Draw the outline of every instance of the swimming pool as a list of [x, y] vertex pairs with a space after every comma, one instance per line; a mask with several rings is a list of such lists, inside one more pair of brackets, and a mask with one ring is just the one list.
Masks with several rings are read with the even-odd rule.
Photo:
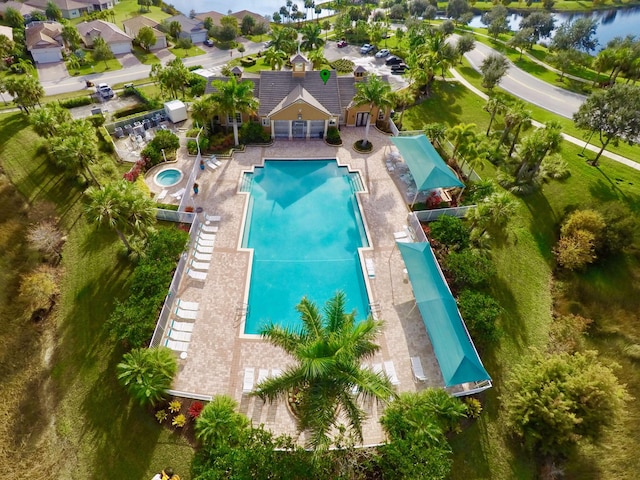
[[154, 178], [154, 182], [159, 186], [168, 187], [175, 185], [182, 179], [183, 173], [179, 169], [173, 168], [167, 168], [157, 173]]
[[358, 172], [353, 174], [333, 160], [265, 160], [264, 165], [245, 175], [243, 190], [250, 193], [242, 243], [242, 247], [254, 249], [248, 300], [248, 309], [244, 334], [257, 334], [262, 324], [272, 320], [282, 326], [295, 328], [301, 323], [295, 307], [305, 295], [321, 306], [340, 289], [347, 294], [347, 311], [357, 309], [357, 318], [366, 318], [369, 302], [358, 253], [359, 248], [369, 246], [355, 192], [363, 189]]

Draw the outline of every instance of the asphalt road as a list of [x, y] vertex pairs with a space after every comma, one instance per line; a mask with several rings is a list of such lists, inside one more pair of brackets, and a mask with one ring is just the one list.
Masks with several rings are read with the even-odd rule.
[[[585, 100], [586, 96], [571, 92], [544, 82], [516, 67], [511, 63], [506, 75], [501, 80], [499, 85], [508, 92], [528, 102], [567, 118], [571, 118]], [[477, 41], [475, 49], [464, 55], [475, 70], [480, 71], [480, 66], [485, 58], [496, 51], [491, 48]]]

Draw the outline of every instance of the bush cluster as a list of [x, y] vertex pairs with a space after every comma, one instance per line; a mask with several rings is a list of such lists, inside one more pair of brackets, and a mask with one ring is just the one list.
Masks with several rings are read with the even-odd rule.
[[141, 152], [141, 157], [146, 160], [146, 167], [149, 168], [158, 164], [163, 161], [162, 149], [164, 150], [165, 156], [169, 159], [175, 158], [175, 153], [180, 146], [179, 139], [175, 134], [167, 130], [158, 130], [152, 140]]
[[329, 65], [334, 69], [340, 73], [349, 73], [353, 71], [355, 64], [353, 61], [346, 59], [337, 59]]
[[243, 144], [261, 144], [270, 142], [271, 138], [269, 134], [263, 128], [260, 123], [254, 122], [244, 123], [240, 128], [239, 133], [240, 142]]
[[189, 234], [176, 228], [162, 228], [150, 234], [144, 254], [141, 258], [133, 273], [129, 293], [129, 297], [122, 301], [116, 301], [115, 309], [106, 324], [110, 334], [126, 346], [133, 347], [140, 347], [147, 344], [151, 337], [159, 313], [167, 293], [179, 256], [185, 248]]
[[93, 99], [89, 96], [82, 96], [78, 97], [71, 98], [59, 101], [60, 106], [64, 108], [69, 109], [77, 107], [89, 105], [93, 103]]
[[149, 111], [149, 107], [144, 104], [137, 104], [115, 111], [113, 114], [114, 118], [122, 118], [138, 114], [144, 112]]
[[332, 145], [341, 145], [342, 143], [340, 133], [337, 127], [333, 126], [332, 126], [327, 129], [327, 134], [326, 139], [327, 143], [331, 144]]

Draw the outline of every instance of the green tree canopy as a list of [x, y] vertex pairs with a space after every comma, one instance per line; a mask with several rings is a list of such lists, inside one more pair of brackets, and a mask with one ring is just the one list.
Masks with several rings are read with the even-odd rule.
[[109, 46], [106, 42], [102, 37], [97, 37], [93, 38], [92, 57], [95, 62], [103, 61], [108, 68], [107, 61], [115, 57]]
[[505, 385], [505, 393], [501, 398], [507, 414], [509, 428], [527, 446], [538, 453], [557, 457], [567, 455], [580, 440], [596, 441], [601, 437], [605, 428], [613, 424], [621, 412], [628, 397], [625, 388], [618, 381], [611, 368], [601, 364], [595, 351], [571, 354], [564, 353], [549, 355], [535, 354], [531, 360], [515, 366], [509, 379]]
[[136, 35], [136, 40], [147, 52], [151, 50], [149, 49], [156, 44], [157, 40], [154, 32], [152, 28], [148, 26], [143, 26], [139, 31], [137, 37]]
[[356, 94], [353, 100], [356, 106], [369, 105], [369, 114], [367, 117], [363, 146], [367, 146], [372, 113], [374, 106], [386, 113], [392, 106], [392, 101], [391, 88], [389, 84], [378, 76], [373, 75], [368, 77], [365, 81], [356, 83]]
[[227, 116], [232, 118], [232, 122], [235, 144], [239, 146], [238, 126], [236, 114], [243, 114], [252, 113], [256, 111], [258, 107], [258, 101], [253, 95], [254, 84], [247, 80], [238, 82], [235, 76], [231, 76], [227, 81], [219, 80], [214, 80], [212, 84], [216, 91], [212, 96], [212, 99], [222, 113]]
[[142, 405], [153, 405], [164, 398], [168, 389], [170, 389], [174, 377], [177, 372], [177, 362], [175, 354], [169, 349], [165, 347], [157, 348], [137, 348], [124, 355], [122, 362], [117, 365], [117, 377], [119, 381], [128, 391], [131, 396]]
[[507, 71], [508, 67], [508, 61], [504, 56], [498, 53], [490, 55], [483, 60], [480, 68], [482, 75], [482, 86], [490, 91], [498, 84]]

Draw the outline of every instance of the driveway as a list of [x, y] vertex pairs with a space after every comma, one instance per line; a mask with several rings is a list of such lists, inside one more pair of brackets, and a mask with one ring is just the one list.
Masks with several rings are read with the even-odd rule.
[[120, 63], [124, 69], [142, 65], [142, 63], [137, 59], [133, 53], [127, 53], [125, 54], [117, 55], [116, 58]]
[[60, 62], [40, 64], [37, 64], [37, 69], [39, 78], [41, 82], [59, 82], [70, 78], [68, 71], [64, 62], [60, 61]]

